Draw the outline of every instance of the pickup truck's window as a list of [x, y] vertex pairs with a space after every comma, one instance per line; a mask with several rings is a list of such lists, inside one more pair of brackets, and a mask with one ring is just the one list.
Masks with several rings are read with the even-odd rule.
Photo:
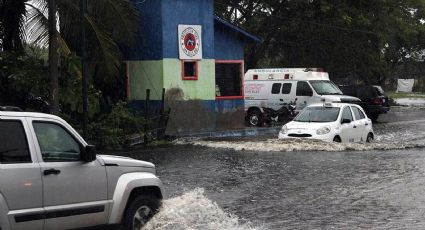
[[80, 154], [80, 149], [79, 145], [71, 135], [65, 130], [60, 126], [52, 123], [38, 122], [34, 122], [33, 125], [38, 141], [40, 148], [43, 160], [47, 162], [52, 161], [56, 162], [59, 161], [78, 161], [81, 159]]
[[0, 120], [0, 163], [3, 164], [22, 163], [26, 163], [31, 162], [30, 152], [29, 151], [28, 144], [24, 129], [20, 121], [10, 121]]

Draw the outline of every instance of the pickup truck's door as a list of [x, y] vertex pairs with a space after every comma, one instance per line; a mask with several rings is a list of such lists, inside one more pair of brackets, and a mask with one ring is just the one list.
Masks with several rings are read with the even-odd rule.
[[32, 120], [32, 125], [36, 137], [41, 158], [40, 162], [43, 184], [43, 201], [45, 212], [45, 229], [64, 229], [84, 227], [107, 223], [108, 204], [107, 197], [107, 181], [105, 168], [97, 160], [88, 163], [81, 160], [82, 146], [69, 130], [65, 127], [58, 123], [44, 120]]
[[31, 139], [31, 135], [28, 135], [28, 128], [24, 118], [13, 118], [1, 117], [0, 120], [0, 211], [0, 228], [5, 229], [42, 229], [44, 221], [42, 217], [43, 210], [42, 205], [42, 185], [39, 165], [37, 161]]

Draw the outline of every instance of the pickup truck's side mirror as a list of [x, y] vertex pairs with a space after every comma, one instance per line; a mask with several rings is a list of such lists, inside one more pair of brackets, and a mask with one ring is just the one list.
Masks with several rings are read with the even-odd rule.
[[87, 162], [91, 162], [95, 160], [96, 158], [96, 147], [93, 145], [87, 145], [82, 152], [82, 157], [83, 161]]
[[343, 119], [341, 123], [342, 124], [347, 124], [351, 123], [351, 120], [349, 119]]

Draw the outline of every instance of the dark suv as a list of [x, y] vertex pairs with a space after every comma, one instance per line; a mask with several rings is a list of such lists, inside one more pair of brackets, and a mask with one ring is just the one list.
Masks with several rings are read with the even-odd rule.
[[367, 115], [371, 120], [376, 121], [381, 113], [385, 113], [389, 111], [389, 103], [388, 98], [385, 94], [383, 90], [380, 86], [370, 85], [344, 85], [339, 87], [345, 95], [353, 96], [361, 99], [362, 103], [361, 105], [367, 114]]

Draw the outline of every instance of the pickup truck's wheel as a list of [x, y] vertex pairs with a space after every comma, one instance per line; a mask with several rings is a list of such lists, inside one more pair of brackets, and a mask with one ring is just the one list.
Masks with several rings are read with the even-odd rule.
[[160, 206], [160, 200], [154, 196], [146, 195], [139, 195], [131, 201], [131, 202], [128, 206], [123, 219], [123, 230], [140, 230], [152, 217], [158, 210]]

